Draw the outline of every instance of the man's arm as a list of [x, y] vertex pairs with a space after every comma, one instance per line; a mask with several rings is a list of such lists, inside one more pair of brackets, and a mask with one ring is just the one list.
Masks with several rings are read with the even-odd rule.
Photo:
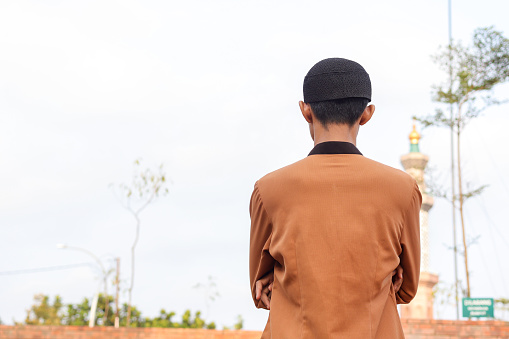
[[408, 304], [415, 296], [419, 282], [420, 268], [420, 261], [421, 257], [420, 250], [420, 210], [422, 201], [422, 197], [417, 184], [415, 182], [411, 201], [405, 213], [405, 218], [402, 230], [401, 238], [400, 242], [402, 250], [400, 257], [400, 265], [403, 270], [403, 280], [400, 288], [396, 295], [397, 304]]
[[272, 257], [269, 252], [269, 248], [272, 235], [272, 223], [264, 207], [257, 184], [256, 184], [251, 198], [250, 207], [251, 222], [250, 243], [250, 279], [252, 295], [254, 301], [257, 308], [268, 308], [256, 294], [256, 282], [271, 272], [273, 272], [275, 260]]

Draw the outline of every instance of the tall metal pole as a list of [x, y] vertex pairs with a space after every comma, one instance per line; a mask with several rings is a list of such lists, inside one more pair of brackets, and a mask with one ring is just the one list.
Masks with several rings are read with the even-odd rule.
[[115, 322], [114, 324], [115, 328], [119, 328], [119, 283], [120, 263], [120, 258], [117, 257], [116, 260], [116, 280], [115, 278], [116, 290], [115, 303], [116, 307]]
[[95, 323], [95, 316], [97, 308], [98, 301], [99, 295], [99, 287], [92, 301], [90, 314], [89, 317], [89, 326], [90, 328], [94, 327]]
[[[450, 114], [451, 124], [450, 128], [451, 134], [451, 167], [452, 201], [452, 213], [453, 235], [454, 266], [455, 280], [455, 299], [456, 317], [459, 321], [459, 310], [458, 303], [459, 299], [458, 294], [458, 281], [457, 258], [456, 216], [455, 170], [454, 157], [454, 127], [453, 120], [454, 116], [453, 111], [453, 105], [454, 104], [450, 103]], [[451, 0], [448, 0], [448, 20], [449, 42], [449, 59], [450, 93], [452, 93], [453, 82], [452, 51], [452, 37]]]

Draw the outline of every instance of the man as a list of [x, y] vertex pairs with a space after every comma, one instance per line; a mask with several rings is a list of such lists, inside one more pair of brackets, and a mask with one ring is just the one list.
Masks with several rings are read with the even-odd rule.
[[309, 126], [315, 146], [306, 158], [269, 174], [256, 182], [251, 199], [250, 272], [252, 294], [256, 307], [270, 309], [269, 320], [261, 338], [289, 339], [308, 338], [404, 338], [396, 304], [410, 302], [416, 294], [420, 268], [419, 214], [422, 196], [414, 179], [404, 172], [365, 158], [355, 146], [359, 127], [367, 123], [374, 114], [375, 106], [367, 104], [371, 101], [371, 85], [369, 76], [360, 64], [346, 59], [333, 58], [320, 61], [310, 69], [304, 80], [304, 101], [299, 102], [300, 109]]

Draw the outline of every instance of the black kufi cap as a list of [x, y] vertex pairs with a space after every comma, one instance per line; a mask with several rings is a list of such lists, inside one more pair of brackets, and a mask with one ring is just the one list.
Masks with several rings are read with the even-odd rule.
[[309, 71], [304, 80], [303, 90], [304, 94], [304, 101], [306, 103], [349, 98], [365, 98], [371, 101], [371, 82], [368, 74], [361, 65], [351, 60], [340, 58], [329, 58], [316, 63]]

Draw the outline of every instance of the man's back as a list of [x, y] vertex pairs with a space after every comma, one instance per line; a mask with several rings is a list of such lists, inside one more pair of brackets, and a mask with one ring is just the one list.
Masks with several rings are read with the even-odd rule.
[[[420, 252], [419, 241], [419, 213], [421, 198], [416, 181], [403, 172], [368, 159], [359, 154], [342, 154], [353, 144], [330, 141], [327, 146], [331, 154], [313, 154], [298, 162], [269, 174], [256, 183], [251, 202], [251, 215], [252, 219], [250, 265], [251, 283], [254, 291], [254, 283], [274, 268], [274, 282], [270, 311], [270, 324], [264, 332], [264, 338], [403, 338], [396, 302], [407, 303], [414, 297], [418, 285]], [[403, 286], [396, 296], [392, 286], [392, 273], [400, 263], [404, 271]]]

